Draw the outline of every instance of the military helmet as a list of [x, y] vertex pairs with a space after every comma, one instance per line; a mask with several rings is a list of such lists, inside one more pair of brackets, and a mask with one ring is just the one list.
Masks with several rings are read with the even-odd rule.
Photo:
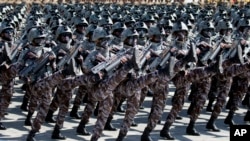
[[27, 38], [29, 42], [31, 42], [36, 38], [45, 38], [46, 36], [46, 35], [42, 27], [34, 27], [29, 30]]
[[98, 26], [108, 25], [112, 25], [113, 23], [112, 19], [109, 17], [108, 18], [102, 17], [103, 18], [99, 19], [98, 24]]
[[96, 41], [101, 38], [111, 38], [111, 35], [102, 27], [97, 27], [94, 31], [92, 37], [93, 41]]
[[224, 29], [233, 29], [233, 27], [232, 23], [228, 20], [220, 20], [217, 25], [216, 28], [217, 32], [219, 32]]
[[93, 24], [90, 24], [86, 29], [86, 36], [90, 35], [88, 34], [93, 34], [93, 33], [97, 26]]
[[128, 28], [124, 30], [121, 35], [121, 40], [124, 41], [129, 37], [133, 37], [134, 36], [139, 37], [139, 34], [138, 33], [135, 29], [131, 28], [133, 29]]
[[113, 24], [111, 29], [111, 33], [112, 33], [116, 30], [120, 30], [119, 29], [123, 30], [127, 28], [125, 24], [121, 22], [117, 22]]
[[82, 24], [83, 25], [88, 26], [88, 24], [87, 20], [83, 17], [79, 18], [81, 17], [77, 17], [76, 19], [75, 17], [74, 24], [74, 25], [78, 25]]
[[206, 29], [210, 29], [214, 30], [215, 29], [214, 24], [210, 21], [204, 21], [200, 22], [199, 26], [198, 24], [199, 34], [202, 30]]
[[186, 31], [188, 34], [188, 30], [189, 30], [187, 26], [184, 22], [176, 22], [175, 24], [174, 22], [172, 33], [174, 34], [176, 32], [182, 31]]
[[161, 27], [154, 25], [150, 27], [148, 31], [148, 35], [151, 37], [154, 35], [165, 35], [165, 30]]
[[140, 29], [138, 30], [143, 29], [147, 31], [148, 31], [148, 27], [147, 26], [144, 22], [140, 21], [139, 21], [135, 23], [135, 29], [137, 30]]
[[11, 23], [7, 21], [3, 21], [2, 23], [1, 21], [0, 28], [0, 32], [1, 34], [4, 30], [8, 29], [12, 29], [14, 32], [14, 27], [12, 23], [11, 25]]
[[58, 39], [59, 35], [63, 33], [70, 33], [72, 36], [72, 31], [68, 26], [64, 25], [60, 25], [60, 27], [59, 25], [56, 31], [56, 39]]
[[241, 18], [239, 21], [238, 25], [238, 29], [242, 27], [250, 27], [250, 19], [248, 18]]

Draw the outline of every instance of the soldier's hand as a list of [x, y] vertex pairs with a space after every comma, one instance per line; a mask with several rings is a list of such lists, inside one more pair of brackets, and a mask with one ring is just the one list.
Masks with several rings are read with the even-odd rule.
[[178, 49], [175, 47], [174, 47], [170, 49], [170, 52], [174, 52]]
[[37, 59], [39, 57], [37, 55], [32, 52], [28, 52], [28, 54], [27, 52], [28, 58], [33, 59]]
[[57, 57], [54, 55], [49, 55], [49, 59], [50, 61], [55, 59]]
[[58, 54], [61, 54], [66, 55], [67, 53], [67, 52], [61, 49], [58, 51]]
[[96, 55], [96, 59], [99, 61], [106, 61], [105, 57], [99, 53], [99, 54]]
[[123, 56], [121, 59], [121, 63], [123, 64], [127, 62], [128, 61], [127, 57]]

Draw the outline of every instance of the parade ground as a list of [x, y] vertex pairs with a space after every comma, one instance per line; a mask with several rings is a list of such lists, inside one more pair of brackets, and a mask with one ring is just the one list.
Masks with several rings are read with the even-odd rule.
[[[206, 130], [205, 126], [210, 117], [210, 113], [204, 108], [196, 124], [196, 128], [201, 134], [201, 136], [194, 136], [186, 135], [186, 129], [189, 119], [187, 114], [187, 109], [190, 103], [187, 99], [186, 99], [183, 110], [179, 114], [184, 118], [181, 120], [176, 120], [170, 130], [171, 134], [176, 138], [176, 141], [230, 141], [230, 128], [224, 124], [224, 120], [228, 112], [224, 107], [223, 111], [216, 122], [217, 127], [221, 129], [221, 132], [213, 132]], [[29, 131], [31, 127], [27, 126], [24, 126], [24, 121], [26, 117], [27, 113], [20, 110], [21, 103], [24, 92], [20, 89], [21, 83], [17, 81], [18, 84], [15, 85], [15, 92], [8, 110], [8, 113], [3, 120], [3, 124], [7, 127], [7, 130], [0, 130], [0, 141], [25, 141]], [[139, 141], [143, 131], [147, 123], [147, 119], [149, 114], [152, 97], [147, 97], [143, 105], [145, 108], [140, 110], [135, 119], [138, 124], [137, 128], [132, 126], [124, 141]], [[91, 136], [81, 136], [76, 134], [76, 129], [79, 123], [79, 120], [73, 119], [71, 117], [67, 116], [64, 124], [64, 128], [60, 132], [67, 137], [67, 141], [89, 141]], [[170, 92], [168, 96], [168, 100], [161, 121], [161, 123], [157, 125], [155, 129], [151, 134], [152, 139], [155, 141], [163, 141], [164, 139], [160, 137], [159, 133], [163, 126], [168, 113], [171, 107], [171, 99], [174, 93], [175, 87], [170, 83]], [[114, 126], [119, 130], [115, 131], [104, 131], [103, 134], [99, 140], [102, 141], [114, 141], [118, 135], [119, 131], [124, 115], [124, 113], [117, 113], [114, 117], [112, 122]], [[39, 141], [52, 141], [51, 136], [54, 126], [54, 124], [48, 123], [44, 123], [40, 132], [36, 134], [35, 138]], [[248, 108], [241, 106], [239, 110], [235, 113], [234, 121], [239, 124], [245, 125], [243, 118]], [[90, 120], [86, 127], [88, 131], [92, 131], [94, 124], [96, 120], [95, 116], [93, 115]], [[83, 103], [79, 111], [81, 113], [83, 112], [85, 105]], [[126, 107], [125, 102], [122, 106]], [[70, 111], [72, 106], [71, 106], [69, 110]], [[55, 116], [58, 114], [56, 112]]]

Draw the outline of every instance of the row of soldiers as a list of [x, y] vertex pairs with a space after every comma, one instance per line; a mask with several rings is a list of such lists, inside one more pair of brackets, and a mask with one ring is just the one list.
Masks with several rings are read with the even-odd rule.
[[[99, 139], [103, 130], [116, 130], [111, 123], [117, 108], [124, 101], [128, 102], [124, 119], [116, 141], [124, 140], [131, 125], [137, 126], [133, 121], [149, 90], [153, 92], [152, 104], [148, 119], [148, 123], [141, 137], [141, 141], [152, 141], [150, 134], [157, 124], [162, 116], [167, 98], [169, 83], [173, 82], [176, 88], [172, 103], [172, 108], [169, 112], [160, 136], [170, 140], [175, 139], [170, 133], [170, 128], [181, 110], [190, 89], [189, 99], [191, 104], [188, 110], [190, 121], [185, 133], [199, 137], [199, 133], [195, 128], [195, 123], [209, 95], [208, 111], [212, 112], [211, 117], [205, 128], [217, 132], [221, 131], [216, 127], [215, 122], [227, 100], [227, 96], [230, 96], [227, 106], [229, 112], [224, 124], [233, 125], [233, 116], [243, 98], [245, 103], [249, 108], [248, 79], [250, 66], [249, 61], [250, 14], [249, 5], [240, 6], [236, 5], [230, 7], [226, 3], [216, 6], [208, 5], [203, 8], [195, 4], [179, 5], [139, 5], [127, 4], [123, 5], [113, 4], [88, 3], [82, 4], [48, 4], [44, 5], [34, 4], [29, 8], [24, 3], [16, 5], [7, 4], [1, 5], [1, 24], [0, 28], [1, 42], [1, 78], [0, 129], [5, 130], [6, 128], [1, 121], [9, 105], [14, 92], [13, 85], [17, 76], [23, 81], [25, 93], [22, 101], [21, 110], [28, 111], [25, 124], [32, 127], [27, 137], [27, 141], [35, 141], [35, 135], [40, 129], [43, 122], [54, 122], [55, 126], [51, 138], [55, 139], [67, 139], [60, 132], [67, 114], [74, 89], [78, 87], [70, 116], [81, 120], [76, 130], [77, 134], [86, 136], [91, 135], [91, 141], [95, 141]], [[97, 120], [92, 135], [86, 130], [86, 125], [95, 109], [98, 111]], [[88, 94], [88, 100], [83, 113], [79, 117], [78, 110], [82, 100]], [[250, 109], [243, 120], [250, 121]], [[56, 110], [60, 110], [56, 119], [52, 118]], [[37, 116], [31, 121], [33, 114], [38, 107]]]

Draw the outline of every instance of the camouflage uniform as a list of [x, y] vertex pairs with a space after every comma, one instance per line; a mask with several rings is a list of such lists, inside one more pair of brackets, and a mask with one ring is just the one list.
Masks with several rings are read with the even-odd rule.
[[[96, 27], [92, 24], [88, 26], [85, 33], [86, 33], [86, 38], [82, 43], [83, 51], [81, 53], [84, 61], [88, 54], [94, 50], [95, 50], [95, 44], [92, 40], [92, 38], [93, 32]], [[86, 97], [89, 92], [88, 93], [88, 88], [84, 85], [79, 86], [79, 87], [73, 102], [73, 107], [71, 113], [70, 111], [70, 116], [73, 117], [78, 118], [76, 119], [81, 119], [77, 112], [79, 108], [83, 98]], [[84, 74], [85, 73], [84, 70], [82, 70]]]
[[[1, 106], [0, 111], [0, 130], [4, 130], [7, 128], [2, 125], [1, 121], [4, 116], [5, 112], [6, 112], [11, 100], [12, 95], [13, 97], [14, 87], [14, 79], [18, 71], [16, 66], [14, 65], [9, 68], [7, 66], [11, 64], [13, 60], [11, 59], [9, 55], [12, 55], [10, 51], [16, 46], [13, 42], [14, 35], [15, 29], [11, 26], [10, 22], [6, 21], [2, 21], [0, 28], [1, 39], [0, 44], [0, 63], [3, 70], [1, 70], [1, 85], [2, 85], [0, 97], [1, 102], [0, 103]], [[6, 69], [6, 73], [5, 71]]]

